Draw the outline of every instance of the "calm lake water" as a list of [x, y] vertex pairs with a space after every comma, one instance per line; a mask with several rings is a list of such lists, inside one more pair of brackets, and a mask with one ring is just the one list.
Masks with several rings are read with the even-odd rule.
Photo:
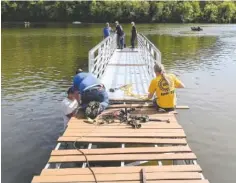
[[[38, 26], [29, 28], [19, 27], [2, 29], [2, 147], [2, 183], [23, 183], [30, 182], [34, 174], [38, 174], [47, 162], [51, 150], [55, 147], [57, 139], [63, 129], [63, 122], [60, 111], [60, 103], [65, 95], [65, 91], [71, 84], [75, 69], [79, 67], [87, 69], [87, 61], [88, 51], [102, 39], [101, 29], [104, 25], [55, 26]], [[202, 25], [203, 31], [199, 33], [189, 31], [191, 25], [169, 24], [137, 24], [138, 31], [143, 33], [162, 51], [162, 60], [168, 71], [177, 74], [188, 88], [178, 91], [178, 105], [190, 105], [191, 110], [179, 110], [178, 118], [188, 137], [188, 142], [198, 158], [198, 162], [204, 170], [204, 176], [213, 183], [235, 183], [236, 161], [236, 114], [234, 107], [236, 100], [236, 25]], [[129, 45], [129, 39], [130, 25], [124, 25], [127, 36], [127, 45]]]

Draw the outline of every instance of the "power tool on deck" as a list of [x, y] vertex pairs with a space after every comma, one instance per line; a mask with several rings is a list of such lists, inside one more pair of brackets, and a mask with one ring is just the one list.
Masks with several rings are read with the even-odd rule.
[[170, 122], [169, 119], [165, 120], [159, 119], [153, 119], [151, 118], [147, 115], [134, 115], [130, 114], [134, 111], [135, 111], [135, 108], [126, 108], [110, 113], [106, 114], [102, 114], [100, 117], [101, 120], [102, 118], [102, 123], [100, 124], [107, 123], [109, 124], [115, 122], [115, 120], [119, 120], [121, 122], [119, 123], [124, 123], [131, 126], [132, 128], [137, 129], [141, 128], [142, 126], [141, 122], [142, 123], [145, 123], [150, 121], [165, 122], [169, 123]]

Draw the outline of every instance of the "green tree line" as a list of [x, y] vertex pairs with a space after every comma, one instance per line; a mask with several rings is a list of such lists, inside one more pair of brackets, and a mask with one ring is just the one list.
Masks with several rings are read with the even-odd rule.
[[197, 22], [212, 23], [236, 23], [236, 2], [232, 1], [154, 1], [57, 1], [1, 1], [1, 8], [2, 22], [19, 21], [46, 22], [52, 21], [61, 22], [68, 22], [75, 21], [100, 23], [103, 22], [113, 22], [118, 19], [121, 22], [128, 22], [133, 21], [143, 23], [153, 22], [154, 23], [193, 23]]

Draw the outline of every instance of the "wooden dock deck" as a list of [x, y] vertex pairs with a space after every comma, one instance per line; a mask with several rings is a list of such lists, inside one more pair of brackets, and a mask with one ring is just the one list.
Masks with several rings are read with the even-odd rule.
[[[89, 162], [96, 176], [97, 181], [106, 183], [110, 182], [135, 183], [145, 182], [141, 171], [144, 171], [146, 182], [169, 183], [207, 183], [202, 174], [202, 170], [196, 161], [197, 158], [187, 143], [186, 136], [181, 126], [177, 121], [174, 113], [168, 113], [158, 114], [154, 109], [147, 107], [143, 107], [135, 110], [133, 114], [149, 114], [150, 119], [169, 120], [169, 122], [152, 122], [142, 123], [142, 128], [138, 129], [134, 129], [126, 124], [117, 123], [98, 125], [85, 123], [83, 119], [72, 118], [69, 122], [68, 127], [62, 136], [58, 138], [58, 143], [64, 143], [68, 144], [67, 149], [57, 149], [52, 151], [48, 162], [51, 168], [46, 167], [39, 176], [33, 178], [32, 183], [58, 183], [81, 182], [87, 183], [90, 182], [95, 182], [92, 174], [86, 166], [86, 161], [84, 156], [77, 150], [73, 148], [69, 148], [69, 144], [73, 143], [76, 141], [81, 145], [89, 149], [81, 149], [86, 155]], [[70, 168], [66, 164], [76, 163], [76, 167]], [[106, 112], [115, 111], [112, 105]], [[116, 106], [116, 109], [121, 109]]]
[[[63, 135], [58, 138], [58, 143], [55, 149], [51, 153], [48, 163], [39, 175], [33, 177], [32, 183], [89, 183], [96, 182], [91, 170], [92, 169], [95, 175], [97, 182], [102, 183], [209, 183], [203, 176], [201, 167], [197, 163], [197, 157], [192, 151], [187, 142], [185, 133], [182, 127], [177, 121], [175, 116], [176, 112], [166, 113], [158, 113], [150, 104], [144, 103], [139, 96], [146, 94], [149, 83], [154, 76], [153, 69], [155, 62], [161, 62], [161, 55], [159, 51], [145, 36], [138, 34], [138, 47], [134, 50], [129, 49], [119, 50], [116, 49], [116, 40], [115, 36], [110, 36], [93, 48], [89, 53], [89, 71], [101, 79], [107, 89], [112, 88], [118, 88], [123, 85], [131, 85], [132, 87], [128, 93], [121, 89], [116, 90], [108, 93], [112, 104], [105, 112], [109, 113], [113, 111], [134, 107], [137, 109], [131, 112], [132, 115], [147, 115], [151, 118], [158, 121], [150, 121], [142, 124], [142, 128], [134, 129], [129, 125], [119, 122], [107, 123], [99, 125], [96, 123], [92, 124], [86, 123], [82, 117], [77, 118], [73, 118], [69, 121], [68, 126]], [[79, 146], [79, 150], [73, 146], [73, 144]]]

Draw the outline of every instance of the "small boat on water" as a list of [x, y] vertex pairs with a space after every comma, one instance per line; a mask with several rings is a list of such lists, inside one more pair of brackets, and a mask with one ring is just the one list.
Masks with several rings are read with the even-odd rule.
[[82, 23], [78, 21], [74, 21], [74, 22], [71, 23], [73, 24], [80, 24]]
[[201, 31], [204, 30], [200, 27], [191, 27], [191, 30], [194, 31]]

